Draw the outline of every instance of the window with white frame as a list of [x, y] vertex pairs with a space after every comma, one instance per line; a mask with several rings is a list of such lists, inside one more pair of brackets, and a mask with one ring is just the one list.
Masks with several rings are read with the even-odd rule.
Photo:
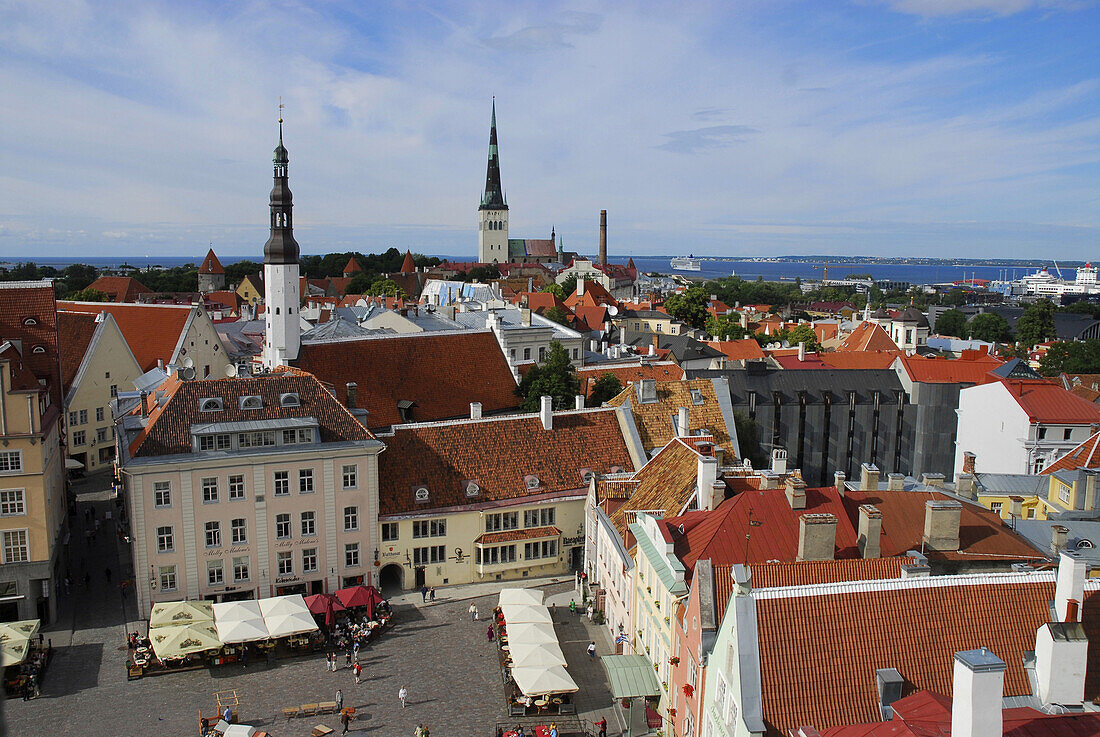
[[86, 432], [82, 430], [73, 432], [73, 442], [74, 446], [82, 446], [86, 444]]
[[359, 529], [359, 511], [357, 506], [348, 506], [343, 509], [344, 531], [355, 531]]
[[250, 580], [250, 559], [246, 556], [244, 557], [237, 557], [233, 558], [234, 582], [241, 582]]
[[413, 539], [431, 537], [437, 537], [446, 536], [446, 519], [434, 519], [432, 520], [419, 520], [413, 522]]
[[173, 528], [170, 526], [159, 526], [156, 531], [158, 552], [172, 552], [174, 549], [174, 541]]
[[175, 591], [177, 587], [176, 565], [173, 565], [159, 567], [159, 572], [160, 586], [162, 591]]
[[0, 516], [8, 517], [25, 515], [26, 511], [25, 506], [25, 489], [4, 489], [0, 491]]
[[200, 451], [221, 450], [229, 450], [232, 446], [231, 436], [228, 434], [218, 434], [214, 435], [201, 435], [198, 437], [199, 447]]
[[342, 466], [342, 471], [343, 489], [352, 489], [357, 488], [357, 464], [347, 464]]
[[312, 536], [316, 535], [316, 516], [314, 511], [304, 511], [300, 513], [300, 520], [301, 536]]
[[445, 546], [439, 544], [438, 546], [422, 547], [413, 549], [413, 557], [414, 565], [425, 565], [431, 563], [442, 563], [446, 562]]
[[221, 559], [207, 561], [208, 585], [213, 586], [224, 584], [224, 567]]
[[345, 567], [358, 567], [360, 564], [360, 548], [359, 543], [349, 543], [345, 545]]
[[283, 576], [293, 575], [293, 555], [291, 551], [279, 551], [276, 555], [276, 559], [278, 575]]
[[21, 530], [7, 530], [3, 532], [3, 563], [14, 563], [25, 562], [29, 560], [28, 530], [23, 529]]
[[558, 544], [557, 540], [542, 541], [525, 543], [525, 559], [536, 559], [556, 557], [558, 554]]
[[490, 565], [515, 562], [517, 551], [516, 545], [510, 545], [481, 548], [477, 548], [477, 563], [483, 565]]
[[386, 522], [381, 524], [381, 538], [383, 542], [395, 541], [399, 539], [399, 524], [396, 522]]
[[485, 532], [491, 532], [513, 530], [518, 529], [519, 525], [519, 512], [505, 512], [485, 515]]
[[1070, 503], [1071, 493], [1071, 487], [1067, 485], [1061, 484], [1059, 486], [1059, 498], [1061, 502], [1068, 505]]
[[171, 499], [170, 482], [163, 481], [153, 483], [154, 497], [154, 506], [162, 508], [171, 506]]
[[524, 526], [528, 528], [537, 527], [551, 526], [556, 524], [556, 511], [554, 507], [524, 510]]
[[103, 422], [105, 418], [104, 407], [99, 407], [95, 409], [96, 419], [97, 422]]
[[274, 496], [282, 496], [289, 495], [289, 471], [274, 471]]
[[238, 433], [238, 448], [266, 447], [276, 445], [275, 431], [255, 431], [249, 432]]
[[13, 451], [0, 451], [0, 473], [10, 473], [22, 471], [22, 466], [21, 451], [15, 450]]
[[228, 492], [230, 501], [245, 499], [245, 486], [244, 475], [238, 474], [228, 476]]
[[100, 428], [96, 430], [96, 438], [97, 442], [104, 442], [108, 440], [110, 431], [110, 428]]
[[302, 551], [302, 568], [304, 573], [316, 572], [318, 569], [318, 565], [317, 548], [304, 548]]
[[243, 518], [231, 519], [231, 542], [234, 544], [247, 544], [247, 521]]
[[78, 424], [78, 413], [75, 411], [70, 411], [68, 414], [68, 423], [70, 426], [74, 426]]
[[87, 424], [88, 420], [88, 409], [81, 409], [79, 412], [79, 424], [84, 425], [82, 424]]
[[314, 493], [314, 474], [313, 469], [299, 469], [299, 489], [300, 493]]
[[284, 429], [282, 432], [282, 445], [288, 445], [313, 443], [314, 434], [312, 428], [296, 428], [292, 429]]
[[205, 542], [206, 547], [211, 548], [221, 546], [221, 533], [219, 521], [207, 521], [204, 526]]
[[276, 539], [289, 539], [291, 536], [291, 517], [289, 513], [281, 513], [276, 515], [275, 520]]
[[216, 477], [201, 478], [202, 498], [203, 504], [211, 503], [215, 503], [219, 501], [218, 481]]

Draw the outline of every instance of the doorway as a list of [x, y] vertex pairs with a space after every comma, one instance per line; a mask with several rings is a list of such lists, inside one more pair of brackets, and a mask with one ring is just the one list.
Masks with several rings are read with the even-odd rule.
[[415, 567], [415, 588], [418, 590], [426, 585], [426, 569], [422, 566]]
[[313, 595], [324, 593], [324, 580], [316, 580], [309, 582], [310, 591], [308, 592]]
[[575, 572], [582, 571], [584, 559], [584, 546], [575, 546], [570, 549], [570, 569]]
[[379, 575], [379, 582], [383, 595], [387, 597], [393, 594], [403, 591], [403, 570], [400, 565], [391, 563], [381, 568]]

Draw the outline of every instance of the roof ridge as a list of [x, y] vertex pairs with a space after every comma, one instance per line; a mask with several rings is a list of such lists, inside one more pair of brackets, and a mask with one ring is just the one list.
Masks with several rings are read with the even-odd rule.
[[[897, 590], [909, 590], [927, 587], [940, 588], [952, 586], [998, 585], [1028, 583], [1053, 583], [1056, 579], [1056, 572], [1052, 571], [963, 574], [853, 582], [841, 582], [782, 587], [754, 590], [752, 595], [758, 599], [780, 599]], [[1100, 580], [1086, 580], [1086, 588], [1100, 591]]]
[[[529, 419], [537, 419], [541, 416], [539, 412], [528, 413], [522, 412], [481, 417], [476, 419], [468, 417], [409, 423], [399, 423], [392, 426], [392, 430], [401, 429], [416, 429], [430, 427], [440, 427], [504, 421], [508, 420]], [[603, 407], [585, 408], [581, 410], [553, 410], [554, 417], [569, 415], [592, 414], [614, 412], [616, 407]], [[389, 437], [393, 432], [385, 434]]]

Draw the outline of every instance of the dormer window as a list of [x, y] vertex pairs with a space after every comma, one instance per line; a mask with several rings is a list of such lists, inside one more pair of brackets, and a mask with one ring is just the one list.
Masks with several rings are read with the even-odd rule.
[[33, 347], [32, 353], [37, 354], [46, 354], [46, 347], [39, 345]]
[[37, 318], [32, 317], [26, 317], [23, 321], [23, 326], [34, 326], [38, 324]]
[[590, 483], [595, 474], [593, 470], [588, 468], [584, 468], [580, 470], [582, 480], [586, 485]]
[[255, 410], [264, 408], [261, 396], [249, 395], [251, 396], [244, 396], [239, 398], [239, 407], [243, 410]]
[[205, 398], [200, 400], [200, 412], [210, 412], [223, 411], [224, 407], [222, 398]]
[[533, 475], [526, 475], [524, 481], [525, 479], [525, 485], [527, 489], [531, 490], [539, 488], [541, 483], [537, 476]]
[[480, 492], [480, 487], [477, 481], [471, 480], [466, 483], [465, 488], [465, 493], [467, 497], [475, 497], [479, 496]]
[[420, 503], [425, 503], [429, 501], [429, 491], [427, 487], [421, 486], [414, 489], [415, 502]]
[[301, 405], [299, 394], [291, 392], [292, 393], [282, 393], [279, 400], [281, 407], [300, 407]]
[[704, 397], [702, 391], [698, 389], [691, 389], [690, 394], [693, 405], [700, 405], [704, 404]]

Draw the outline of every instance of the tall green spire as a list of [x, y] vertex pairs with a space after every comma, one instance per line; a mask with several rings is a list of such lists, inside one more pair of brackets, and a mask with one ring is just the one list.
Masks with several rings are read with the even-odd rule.
[[498, 150], [495, 105], [495, 97], [493, 98], [487, 169], [486, 182], [479, 210], [504, 210], [508, 209], [501, 185]]

